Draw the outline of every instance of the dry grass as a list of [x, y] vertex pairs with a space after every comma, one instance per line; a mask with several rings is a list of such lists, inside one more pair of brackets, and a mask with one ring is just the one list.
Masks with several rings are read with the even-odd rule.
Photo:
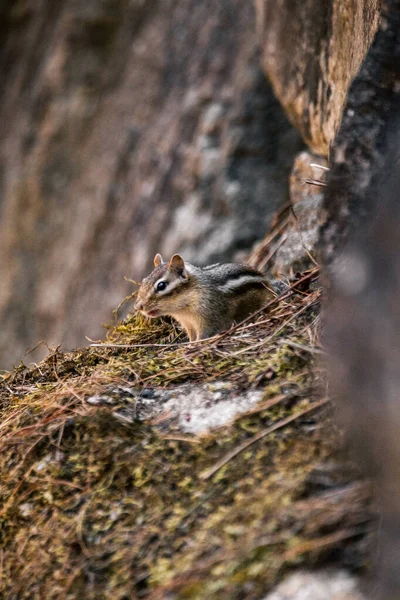
[[[317, 359], [322, 351], [318, 338], [320, 291], [315, 267], [260, 313], [232, 330], [201, 343], [185, 344], [175, 325], [162, 320], [147, 322], [136, 316], [110, 327], [105, 343], [65, 354], [55, 349], [43, 363], [26, 368], [23, 364], [4, 376], [0, 388], [0, 457], [2, 478], [0, 488], [0, 597], [16, 599], [145, 598], [216, 598], [260, 598], [289, 566], [312, 561], [339, 560], [351, 553], [353, 566], [361, 567], [365, 557], [365, 536], [371, 521], [366, 486], [354, 482], [353, 470], [335, 458], [337, 433], [326, 406], [324, 375]], [[149, 421], [125, 422], [114, 417], [118, 406], [134, 407], [145, 388], [170, 389], [177, 383], [218, 381], [228, 381], [238, 394], [253, 387], [264, 391], [260, 405], [237, 417], [233, 423], [198, 438], [182, 434], [167, 413]], [[113, 390], [114, 405], [92, 405], [86, 400], [94, 395], [108, 394]]]

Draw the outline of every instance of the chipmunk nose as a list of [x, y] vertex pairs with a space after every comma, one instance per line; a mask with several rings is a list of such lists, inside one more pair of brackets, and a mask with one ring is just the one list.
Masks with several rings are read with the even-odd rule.
[[139, 299], [137, 299], [134, 305], [134, 309], [137, 311], [138, 311], [142, 310], [143, 306], [143, 302]]

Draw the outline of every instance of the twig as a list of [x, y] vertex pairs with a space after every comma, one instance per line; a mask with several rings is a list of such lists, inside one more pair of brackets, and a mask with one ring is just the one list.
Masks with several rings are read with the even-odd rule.
[[329, 167], [315, 163], [311, 163], [310, 166], [313, 167], [319, 168], [326, 171], [329, 171], [330, 169]]
[[[271, 335], [251, 347], [252, 351], [253, 350], [262, 346], [269, 342], [281, 331], [291, 322], [295, 319], [315, 302], [315, 298], [311, 298], [311, 300], [300, 309], [275, 330], [273, 332]], [[231, 354], [233, 356], [237, 356], [246, 353], [248, 350], [248, 348], [243, 348]]]
[[285, 294], [278, 296], [272, 300], [260, 309], [250, 315], [245, 320], [226, 331], [214, 337], [221, 339], [223, 338], [245, 324], [254, 319], [254, 317], [263, 312], [275, 304], [278, 304], [284, 300], [292, 296], [297, 286], [311, 278], [319, 272], [319, 267], [315, 267], [304, 276], [295, 282], [290, 286]]
[[[290, 220], [289, 216], [286, 216], [279, 225], [277, 224], [273, 225], [271, 233], [260, 243], [260, 248], [256, 250], [255, 254], [258, 259], [251, 261], [252, 265], [258, 264], [258, 268], [260, 268], [259, 263], [260, 257], [270, 245], [273, 240], [279, 235], [280, 235], [288, 224]], [[280, 216], [282, 212], [288, 210], [292, 204], [290, 200], [276, 216], [276, 223], [278, 223]]]
[[[129, 349], [133, 348], [146, 347], [158, 347], [163, 348], [180, 347], [186, 345], [195, 344], [206, 340], [199, 340], [199, 341], [162, 344], [151, 343], [145, 344], [112, 344], [96, 343], [90, 344], [90, 347], [113, 348]], [[213, 338], [211, 338], [204, 338], [209, 340]]]
[[274, 248], [269, 252], [265, 258], [261, 261], [259, 265], [258, 264], [259, 269], [264, 269], [269, 262], [278, 251], [282, 245], [287, 241], [288, 235], [286, 232], [285, 234], [283, 234], [281, 238]]
[[28, 478], [35, 466], [33, 464], [21, 478], [17, 484], [11, 492], [7, 500], [3, 506], [0, 511], [0, 516], [4, 516], [7, 512], [13, 501], [13, 499], [16, 494], [21, 487]]
[[326, 535], [320, 538], [313, 540], [309, 540], [299, 544], [293, 548], [289, 549], [284, 553], [283, 558], [286, 561], [291, 561], [301, 554], [321, 549], [322, 548], [327, 547], [347, 539], [365, 534], [373, 530], [372, 528], [364, 527], [358, 527], [341, 531]]
[[[113, 311], [112, 310], [115, 321], [118, 317], [118, 313], [121, 308], [128, 302], [131, 301], [137, 292], [133, 292], [133, 293], [127, 296], [122, 299], [117, 307]], [[135, 284], [135, 285], [139, 285], [138, 283], [131, 280], [127, 280], [125, 277], [125, 280], [129, 281]]]
[[3, 589], [3, 574], [4, 556], [4, 552], [1, 548], [0, 553], [0, 591], [4, 590]]
[[186, 442], [194, 444], [201, 444], [200, 440], [193, 438], [185, 436], [173, 435], [164, 435], [166, 436], [161, 436], [161, 439], [165, 440], [178, 441]]
[[274, 398], [262, 401], [254, 408], [249, 410], [244, 413], [240, 413], [237, 418], [242, 418], [254, 414], [258, 413], [273, 407], [283, 401], [292, 400], [299, 396], [296, 394], [282, 394]]
[[301, 411], [284, 419], [261, 431], [252, 438], [246, 441], [228, 454], [213, 466], [200, 474], [200, 478], [204, 480], [208, 479], [212, 476], [224, 466], [233, 458], [250, 446], [271, 433], [285, 426], [300, 417], [318, 408], [323, 406], [329, 402], [329, 399], [324, 399]]
[[301, 245], [313, 264], [318, 267], [318, 264], [307, 247], [304, 241], [303, 234], [301, 228], [300, 223], [293, 206], [292, 205], [291, 212], [295, 220], [296, 228], [300, 238]]
[[313, 179], [303, 178], [303, 182], [308, 184], [315, 185], [321, 187], [326, 187], [327, 185], [327, 183], [320, 180]]
[[315, 354], [325, 355], [326, 353], [325, 351], [319, 348], [305, 345], [290, 341], [284, 341], [283, 343], [284, 345], [306, 351], [310, 353]]

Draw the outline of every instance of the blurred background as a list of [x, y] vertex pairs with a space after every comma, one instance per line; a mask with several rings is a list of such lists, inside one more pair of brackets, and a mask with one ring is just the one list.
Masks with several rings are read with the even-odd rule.
[[315, 153], [325, 158], [340, 118], [350, 79], [357, 69], [377, 28], [378, 0], [357, 0], [343, 13], [343, 2], [281, 2], [278, 11], [273, 1], [205, 0], [5, 0], [0, 7], [1, 40], [0, 141], [0, 368], [39, 358], [48, 352], [44, 346], [25, 357], [26, 349], [42, 340], [51, 346], [75, 347], [103, 335], [101, 323], [111, 320], [111, 312], [133, 288], [123, 277], [139, 280], [150, 270], [155, 252], [168, 256], [179, 251], [189, 260], [200, 265], [219, 260], [242, 259], [268, 231], [275, 212], [289, 202], [289, 178], [296, 155], [307, 146]]

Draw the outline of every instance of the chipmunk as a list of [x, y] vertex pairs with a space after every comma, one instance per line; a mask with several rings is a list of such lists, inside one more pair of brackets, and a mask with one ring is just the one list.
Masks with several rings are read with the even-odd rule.
[[253, 312], [261, 308], [272, 296], [271, 291], [265, 286], [269, 283], [263, 274], [248, 266], [234, 263], [219, 263], [201, 268], [184, 261], [180, 255], [175, 254], [168, 263], [164, 262], [160, 254], [157, 254], [154, 259], [155, 268], [150, 275], [143, 280], [139, 289], [135, 305], [136, 310], [151, 318], [168, 315], [176, 319], [186, 331], [190, 341], [194, 341], [210, 337], [229, 328], [232, 324], [241, 322]]

